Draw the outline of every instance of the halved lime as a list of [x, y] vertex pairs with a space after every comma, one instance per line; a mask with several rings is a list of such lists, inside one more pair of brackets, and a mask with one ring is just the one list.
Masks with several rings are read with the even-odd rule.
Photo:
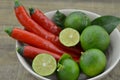
[[80, 35], [78, 31], [74, 29], [70, 28], [66, 28], [64, 29], [60, 32], [59, 39], [61, 43], [65, 46], [69, 47], [74, 46], [78, 43], [79, 43]]
[[38, 74], [42, 76], [46, 76], [50, 75], [55, 72], [57, 65], [56, 61], [54, 57], [46, 53], [42, 53], [42, 54], [37, 55], [34, 59], [32, 63], [32, 67], [34, 71]]

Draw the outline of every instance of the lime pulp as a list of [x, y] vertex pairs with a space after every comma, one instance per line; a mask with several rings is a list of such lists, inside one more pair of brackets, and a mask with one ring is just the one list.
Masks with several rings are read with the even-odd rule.
[[46, 53], [42, 53], [42, 54], [37, 55], [34, 59], [32, 63], [32, 67], [34, 71], [38, 74], [42, 76], [46, 76], [50, 75], [55, 72], [57, 65], [56, 61], [54, 57]]
[[78, 31], [74, 29], [70, 28], [66, 28], [64, 29], [60, 32], [59, 39], [61, 43], [65, 46], [69, 47], [74, 46], [78, 43], [79, 43], [80, 35]]

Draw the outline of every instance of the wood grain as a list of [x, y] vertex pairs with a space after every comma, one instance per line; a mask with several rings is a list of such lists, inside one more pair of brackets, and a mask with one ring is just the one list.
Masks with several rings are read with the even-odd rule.
[[[15, 51], [15, 40], [9, 37], [4, 31], [7, 27], [18, 27], [23, 28], [17, 20], [14, 13], [14, 1], [12, 0], [0, 0], [0, 80], [36, 80], [30, 73], [25, 70], [18, 60]], [[20, 2], [24, 5], [28, 12], [28, 8], [32, 6], [32, 7], [40, 9], [44, 12], [47, 12], [53, 10], [57, 10], [67, 8], [82, 9], [90, 11], [97, 13], [101, 15], [113, 15], [119, 17], [120, 17], [120, 0], [20, 0]], [[119, 80], [120, 78], [120, 61], [118, 64], [107, 76], [100, 80]], [[120, 27], [117, 28], [120, 30]]]

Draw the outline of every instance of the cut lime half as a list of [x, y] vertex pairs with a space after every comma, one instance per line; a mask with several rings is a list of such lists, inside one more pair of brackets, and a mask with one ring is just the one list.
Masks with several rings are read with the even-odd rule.
[[46, 76], [50, 75], [55, 72], [57, 65], [56, 61], [54, 57], [46, 53], [42, 53], [44, 54], [40, 54], [35, 57], [32, 63], [32, 67], [34, 71], [38, 74], [42, 76]]
[[64, 29], [60, 32], [59, 39], [61, 43], [65, 46], [70, 47], [75, 46], [78, 42], [79, 44], [80, 35], [78, 31], [72, 28], [66, 28]]

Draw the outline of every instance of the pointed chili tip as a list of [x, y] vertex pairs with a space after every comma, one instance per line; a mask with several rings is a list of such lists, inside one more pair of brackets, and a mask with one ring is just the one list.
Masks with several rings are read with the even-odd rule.
[[19, 0], [15, 0], [14, 2], [15, 4], [15, 8], [19, 6], [20, 6]]
[[21, 55], [23, 55], [24, 47], [20, 46], [22, 47], [18, 47], [17, 49], [17, 52]]
[[34, 8], [30, 7], [29, 10], [31, 16], [34, 12]]
[[8, 28], [4, 30], [9, 36], [11, 35], [13, 28]]

